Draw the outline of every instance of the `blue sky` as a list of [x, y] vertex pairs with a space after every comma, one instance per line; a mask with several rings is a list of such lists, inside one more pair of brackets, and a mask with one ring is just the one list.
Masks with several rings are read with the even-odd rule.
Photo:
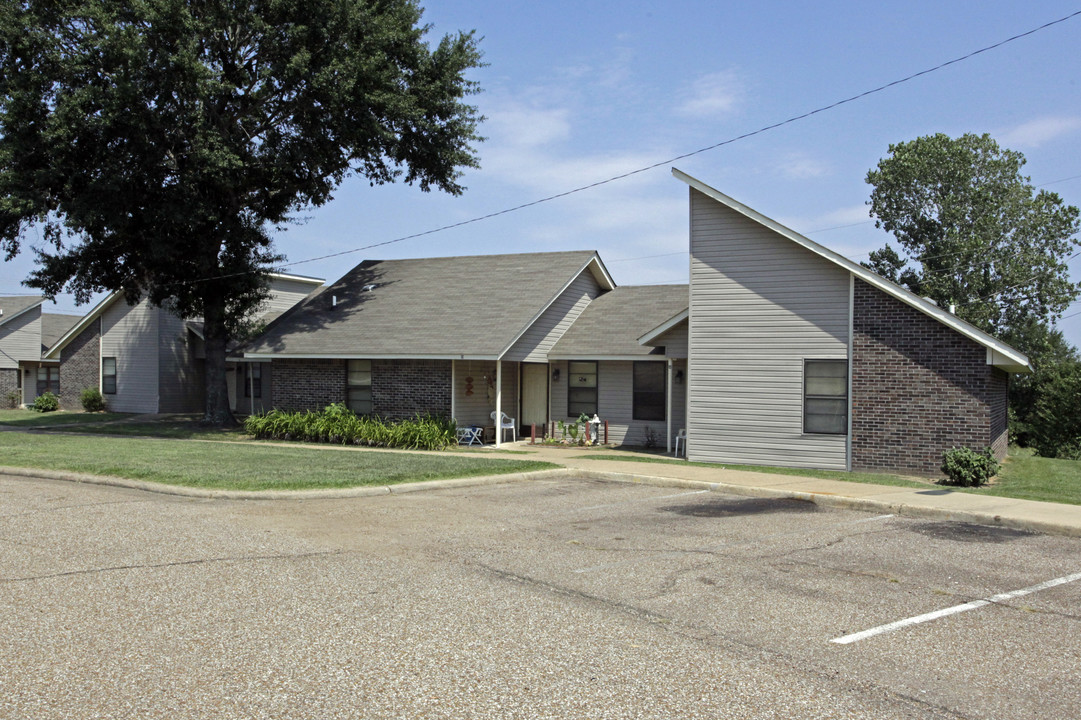
[[[459, 29], [476, 29], [488, 65], [472, 74], [485, 91], [473, 99], [486, 117], [480, 169], [465, 174], [466, 194], [456, 198], [403, 185], [374, 187], [361, 178], [346, 181], [330, 204], [307, 212], [276, 241], [292, 272], [334, 280], [362, 259], [581, 249], [598, 249], [618, 284], [687, 282], [687, 191], [665, 165], [621, 181], [463, 227], [319, 262], [299, 262], [457, 223], [553, 195], [709, 146], [894, 81], [1081, 10], [1070, 3], [829, 2], [815, 3], [622, 2], [534, 3], [445, 0], [425, 5], [433, 37]], [[1072, 205], [1081, 205], [1081, 16], [907, 83], [811, 117], [674, 163], [677, 167], [772, 218], [857, 261], [889, 239], [868, 219], [866, 174], [894, 143], [933, 133], [987, 133], [1029, 158], [1025, 173]], [[0, 294], [28, 292], [18, 284], [32, 265], [28, 255], [0, 267]], [[1081, 313], [1059, 325], [1073, 344], [1081, 344]], [[63, 296], [51, 311], [83, 312]], [[1081, 279], [1080, 258], [1070, 263], [1075, 279]]]

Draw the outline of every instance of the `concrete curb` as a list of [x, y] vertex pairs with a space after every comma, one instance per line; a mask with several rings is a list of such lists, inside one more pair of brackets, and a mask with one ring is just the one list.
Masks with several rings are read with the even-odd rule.
[[254, 490], [250, 491], [205, 489], [151, 482], [118, 477], [40, 469], [0, 467], [0, 474], [30, 478], [36, 478], [125, 488], [176, 496], [205, 499], [255, 500], [304, 499], [325, 499], [348, 498], [407, 493], [448, 488], [493, 485], [528, 481], [563, 478], [567, 476], [567, 471], [562, 469], [543, 470], [520, 473], [435, 480], [396, 484], [358, 487], [299, 490]]
[[1069, 537], [1081, 537], [1081, 526], [1029, 518], [1013, 517], [984, 512], [943, 508], [832, 494], [627, 473], [569, 468], [387, 485], [317, 490], [260, 490], [248, 491], [199, 489], [123, 478], [62, 471], [4, 467], [0, 466], [0, 474], [119, 487], [176, 496], [205, 499], [249, 500], [312, 499], [342, 499], [478, 486], [486, 486], [540, 480], [581, 479], [676, 488], [696, 489], [750, 497], [803, 500], [825, 507], [894, 514], [909, 517], [981, 524]]

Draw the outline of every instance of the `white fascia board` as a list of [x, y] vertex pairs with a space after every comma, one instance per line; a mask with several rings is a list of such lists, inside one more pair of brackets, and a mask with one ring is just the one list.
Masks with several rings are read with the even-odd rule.
[[287, 353], [256, 353], [246, 352], [236, 358], [247, 360], [304, 359], [336, 359], [340, 360], [363, 359], [396, 360], [464, 360], [495, 361], [500, 358], [495, 355], [445, 354], [370, 354], [358, 353], [342, 354], [338, 353], [330, 354], [315, 354], [305, 353], [301, 354]]
[[1011, 372], [1031, 372], [1031, 367], [1027, 356], [939, 307], [883, 278], [866, 268], [763, 215], [678, 169], [672, 168], [672, 175], [705, 195], [790, 240], [821, 257], [843, 268], [865, 282], [935, 319], [996, 353], [1004, 359], [1003, 363], [990, 363], [1007, 370], [1011, 367], [1025, 368]]
[[64, 335], [43, 355], [43, 359], [58, 359], [57, 355], [70, 341], [76, 337], [94, 321], [100, 317], [108, 307], [119, 298], [123, 296], [122, 292], [118, 291], [111, 294], [102, 300], [92, 309]]
[[294, 281], [320, 286], [325, 283], [325, 279], [321, 278], [283, 273], [272, 272], [268, 275], [273, 278], [285, 280]]
[[689, 318], [689, 308], [682, 311], [664, 322], [637, 339], [640, 345], [646, 345]]
[[44, 301], [44, 297], [35, 303], [24, 308], [10, 315], [4, 315], [0, 314], [0, 325], [5, 324], [33, 310], [33, 309], [41, 307]]
[[606, 290], [612, 290], [616, 286], [601, 262], [598, 254], [595, 251], [593, 257], [582, 266], [548, 302], [544, 305], [499, 354], [499, 360], [510, 350], [543, 314], [550, 306], [556, 302], [559, 298], [582, 273], [588, 269], [602, 288]]

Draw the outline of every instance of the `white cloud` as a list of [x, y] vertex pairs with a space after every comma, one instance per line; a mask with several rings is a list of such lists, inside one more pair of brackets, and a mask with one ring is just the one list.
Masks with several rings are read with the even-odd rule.
[[701, 76], [684, 92], [684, 100], [677, 106], [676, 111], [680, 115], [697, 118], [712, 118], [733, 113], [737, 108], [745, 93], [744, 83], [734, 70], [728, 70]]
[[1038, 147], [1048, 142], [1081, 129], [1081, 117], [1059, 116], [1046, 116], [1029, 121], [1018, 126], [999, 136], [998, 140], [1000, 144], [1006, 147]]
[[790, 179], [799, 180], [822, 177], [830, 174], [830, 168], [828, 164], [805, 153], [797, 152], [788, 154], [778, 164], [778, 169], [781, 174]]

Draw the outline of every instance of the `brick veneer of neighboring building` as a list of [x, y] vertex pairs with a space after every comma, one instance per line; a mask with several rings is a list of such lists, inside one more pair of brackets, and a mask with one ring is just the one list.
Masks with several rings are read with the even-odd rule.
[[923, 475], [939, 475], [943, 451], [955, 446], [992, 447], [1000, 458], [1006, 454], [1008, 374], [986, 363], [986, 348], [941, 323], [856, 278], [854, 292], [852, 382], [852, 463], [854, 469], [903, 471]]
[[271, 385], [272, 406], [278, 409], [290, 411], [307, 410], [320, 410], [331, 403], [344, 403], [346, 399], [346, 364], [344, 360], [298, 359], [272, 360]]
[[418, 414], [431, 413], [437, 415], [449, 416], [451, 411], [451, 362], [447, 360], [374, 360], [372, 364], [372, 389], [373, 411], [375, 415], [392, 419], [406, 419]]
[[[19, 389], [19, 377], [20, 369], [14, 369], [6, 368], [0, 370], [0, 400], [2, 400], [3, 407], [7, 407], [8, 395], [12, 393], [16, 393]], [[18, 401], [21, 403], [21, 396]]]
[[[61, 350], [60, 367], [60, 390], [59, 395], [61, 408], [72, 410], [81, 408], [80, 393], [87, 388], [100, 388], [100, 319], [93, 322], [65, 347]], [[104, 395], [107, 407], [110, 396]]]

